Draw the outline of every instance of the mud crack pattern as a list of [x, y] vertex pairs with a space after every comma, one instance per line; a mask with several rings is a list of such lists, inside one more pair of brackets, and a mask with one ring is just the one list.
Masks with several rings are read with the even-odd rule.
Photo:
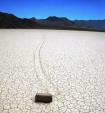
[[[70, 31], [56, 30], [0, 30], [0, 113], [59, 113], [105, 113], [105, 33], [95, 32]], [[34, 102], [35, 96], [37, 92], [51, 92], [53, 95], [53, 102], [49, 104], [37, 103]], [[57, 91], [60, 92], [59, 95], [56, 95]], [[45, 41], [44, 35], [47, 39]]]

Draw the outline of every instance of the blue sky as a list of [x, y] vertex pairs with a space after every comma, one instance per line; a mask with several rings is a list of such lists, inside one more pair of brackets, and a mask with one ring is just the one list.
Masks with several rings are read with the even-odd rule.
[[88, 20], [93, 19], [91, 20], [105, 19], [105, 0], [0, 0], [0, 11], [3, 12], [11, 13], [19, 17], [24, 18], [29, 18], [34, 17], [38, 19], [43, 19], [48, 17], [49, 16], [67, 17], [68, 19], [72, 20], [76, 19], [81, 20]]

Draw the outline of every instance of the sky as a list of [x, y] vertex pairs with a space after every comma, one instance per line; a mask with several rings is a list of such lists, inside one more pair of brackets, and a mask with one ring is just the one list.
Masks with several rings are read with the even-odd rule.
[[105, 0], [0, 0], [0, 11], [3, 12], [7, 13], [11, 13], [17, 16], [17, 17], [24, 18], [29, 18], [34, 17], [38, 19], [44, 19], [50, 16], [65, 17], [66, 17], [71, 20], [76, 20], [74, 19], [83, 20], [100, 20], [105, 19]]

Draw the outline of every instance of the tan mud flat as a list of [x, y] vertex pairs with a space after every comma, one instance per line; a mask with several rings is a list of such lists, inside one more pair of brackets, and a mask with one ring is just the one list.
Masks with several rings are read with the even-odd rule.
[[48, 103], [52, 102], [52, 95], [48, 93], [37, 93], [35, 97], [35, 102], [37, 102]]

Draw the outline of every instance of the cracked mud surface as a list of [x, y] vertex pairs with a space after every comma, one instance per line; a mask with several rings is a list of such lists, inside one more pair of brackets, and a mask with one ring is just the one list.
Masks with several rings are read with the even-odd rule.
[[[0, 30], [0, 113], [105, 113], [105, 33], [95, 32], [70, 31], [57, 30]], [[38, 103], [34, 103], [36, 92], [51, 93], [53, 96], [53, 102], [49, 104]]]

